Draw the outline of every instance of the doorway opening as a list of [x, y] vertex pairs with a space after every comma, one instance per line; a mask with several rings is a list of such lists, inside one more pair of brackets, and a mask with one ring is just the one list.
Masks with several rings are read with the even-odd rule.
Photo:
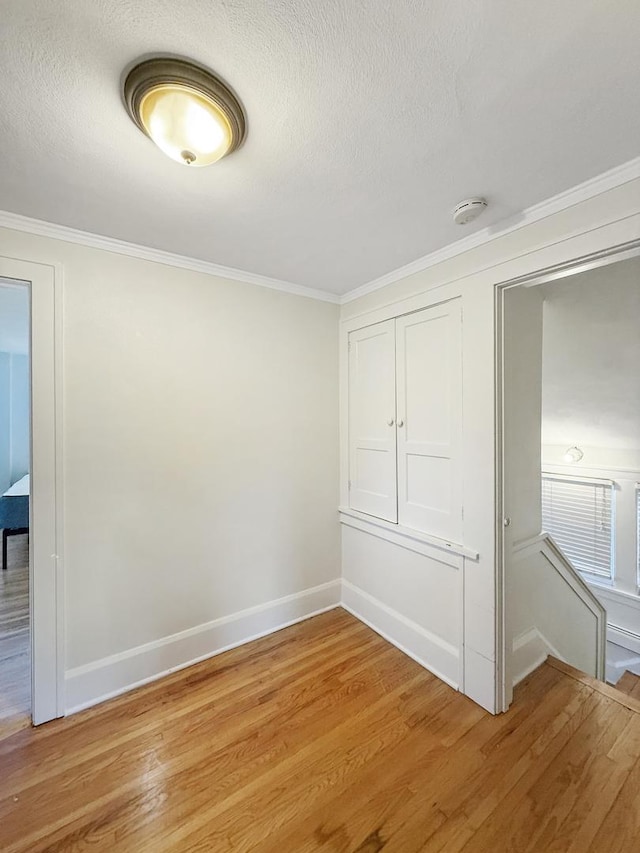
[[2, 549], [0, 575], [0, 735], [11, 733], [29, 724], [31, 715], [29, 551], [30, 409], [30, 372], [29, 361], [30, 297], [28, 284], [0, 278], [0, 528], [2, 532]]
[[502, 708], [507, 710], [515, 686], [550, 654], [596, 678], [615, 683], [633, 658], [640, 667], [640, 600], [638, 578], [640, 523], [640, 382], [636, 379], [640, 350], [640, 248], [636, 242], [505, 284], [497, 288], [497, 465], [499, 593], [503, 605], [500, 632]]
[[[7, 495], [5, 501], [18, 501], [26, 496], [28, 503], [28, 652], [30, 660], [30, 715], [21, 717], [19, 725], [39, 724], [64, 715], [64, 638], [63, 535], [62, 497], [63, 491], [62, 438], [62, 296], [60, 267], [0, 255], [0, 282], [27, 293], [29, 298], [28, 341], [30, 440], [28, 495]], [[22, 562], [26, 540], [23, 533], [8, 537], [8, 569], [0, 571], [9, 580], [14, 577], [16, 561]], [[4, 693], [6, 685], [0, 668], [0, 692]], [[25, 490], [26, 482], [21, 487], [15, 482], [16, 491]]]

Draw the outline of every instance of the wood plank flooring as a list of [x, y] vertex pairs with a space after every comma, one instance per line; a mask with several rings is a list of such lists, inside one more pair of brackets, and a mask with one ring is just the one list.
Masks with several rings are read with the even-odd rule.
[[519, 686], [510, 713], [493, 717], [438, 680], [340, 608], [208, 661], [68, 719], [18, 732], [0, 742], [0, 849], [5, 853], [49, 851], [96, 851], [148, 853], [211, 851], [398, 853], [425, 851], [496, 853], [507, 851], [614, 853], [640, 850], [640, 713], [560, 670], [545, 663]]
[[8, 567], [6, 571], [0, 570], [0, 737], [30, 725], [30, 663], [29, 638], [28, 535], [8, 537]]
[[616, 685], [616, 689], [636, 699], [640, 700], [640, 677], [628, 671], [626, 671], [619, 680]]

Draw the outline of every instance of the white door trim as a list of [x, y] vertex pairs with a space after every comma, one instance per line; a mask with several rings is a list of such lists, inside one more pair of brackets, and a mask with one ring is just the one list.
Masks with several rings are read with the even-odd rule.
[[625, 259], [640, 256], [640, 240], [632, 240], [518, 277], [498, 283], [495, 288], [495, 394], [496, 534], [496, 711], [507, 711], [512, 699], [510, 638], [508, 628], [508, 615], [506, 611], [506, 564], [504, 524], [504, 360], [504, 298], [507, 290], [519, 286], [529, 287], [549, 282]]
[[31, 648], [31, 716], [35, 725], [64, 715], [64, 600], [62, 552], [63, 534], [62, 504], [63, 484], [62, 450], [62, 276], [60, 267], [0, 256], [0, 276], [28, 283], [31, 297], [30, 328], [31, 432], [30, 562], [29, 573]]

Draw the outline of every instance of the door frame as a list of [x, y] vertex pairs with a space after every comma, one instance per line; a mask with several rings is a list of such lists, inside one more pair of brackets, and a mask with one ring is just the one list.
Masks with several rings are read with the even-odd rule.
[[495, 520], [496, 562], [496, 711], [507, 711], [512, 701], [511, 666], [511, 655], [507, 647], [509, 636], [506, 597], [506, 573], [507, 567], [504, 528], [505, 515], [504, 496], [505, 487], [504, 456], [504, 416], [505, 412], [504, 359], [504, 301], [507, 290], [521, 286], [530, 287], [554, 281], [616, 262], [640, 256], [640, 238], [526, 274], [498, 283], [494, 289], [495, 367], [495, 477], [496, 491], [495, 498], [496, 516]]
[[63, 532], [62, 497], [63, 493], [62, 370], [62, 271], [60, 266], [0, 256], [0, 277], [11, 279], [30, 288], [30, 341], [29, 356], [30, 378], [31, 469], [29, 576], [30, 637], [31, 651], [31, 716], [34, 726], [65, 714], [64, 679], [64, 621]]

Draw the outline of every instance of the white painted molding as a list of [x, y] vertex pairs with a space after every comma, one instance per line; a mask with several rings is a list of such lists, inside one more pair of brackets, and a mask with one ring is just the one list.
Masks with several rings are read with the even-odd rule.
[[[550, 463], [543, 463], [543, 466], [547, 472], [561, 476], [572, 475], [582, 476], [584, 471], [584, 478], [597, 479], [610, 482], [620, 479], [635, 479], [640, 477], [640, 469], [631, 467], [613, 466], [581, 466], [578, 472], [575, 465], [566, 465]], [[607, 474], [603, 477], [603, 473]]]
[[561, 660], [565, 660], [558, 651], [537, 628], [532, 628], [516, 638], [513, 642], [512, 668], [514, 673], [513, 682], [514, 687], [545, 661], [549, 654]]
[[[592, 614], [596, 623], [595, 672], [588, 673], [600, 679], [605, 679], [606, 640], [607, 618], [605, 608], [592, 589], [567, 559], [549, 534], [544, 532], [529, 539], [518, 542], [513, 550], [515, 560], [524, 560], [536, 554], [540, 555], [565, 583], [573, 593]], [[512, 662], [513, 684], [516, 684], [518, 669], [515, 661]], [[564, 659], [561, 655], [551, 651], [557, 657]], [[516, 648], [514, 640], [514, 653]]]
[[384, 287], [427, 269], [472, 249], [490, 242], [631, 181], [640, 178], [640, 157], [638, 157], [528, 208], [521, 213], [485, 228], [392, 271], [363, 285], [350, 290], [341, 297], [340, 303], [345, 304], [376, 291]]
[[342, 582], [338, 579], [309, 589], [235, 613], [140, 646], [67, 671], [66, 676], [66, 713], [71, 714], [158, 679], [171, 673], [339, 606]]
[[339, 507], [340, 522], [344, 525], [378, 537], [404, 548], [429, 557], [437, 561], [443, 562], [456, 568], [462, 568], [461, 562], [457, 560], [446, 559], [444, 554], [449, 554], [455, 557], [463, 557], [475, 561], [479, 560], [479, 553], [461, 544], [452, 542], [398, 525], [360, 512], [347, 507]]
[[589, 587], [597, 599], [605, 601], [605, 607], [607, 602], [618, 604], [631, 608], [637, 611], [638, 617], [640, 621], [640, 595], [631, 593], [611, 586], [605, 586], [601, 584], [589, 583]]
[[510, 218], [494, 224], [409, 263], [341, 295], [182, 255], [72, 228], [6, 211], [0, 210], [0, 227], [73, 243], [232, 280], [239, 281], [336, 304], [345, 304], [407, 277], [489, 242], [640, 177], [640, 157], [638, 157], [537, 204]]
[[0, 227], [76, 244], [210, 275], [251, 284], [335, 304], [341, 303], [339, 295], [242, 270], [215, 264], [210, 262], [116, 239], [0, 210]]
[[454, 689], [460, 689], [461, 678], [460, 674], [461, 658], [460, 650], [453, 645], [404, 616], [353, 584], [342, 579], [342, 607], [400, 650]]
[[607, 631], [607, 640], [640, 656], [640, 634], [608, 622]]

